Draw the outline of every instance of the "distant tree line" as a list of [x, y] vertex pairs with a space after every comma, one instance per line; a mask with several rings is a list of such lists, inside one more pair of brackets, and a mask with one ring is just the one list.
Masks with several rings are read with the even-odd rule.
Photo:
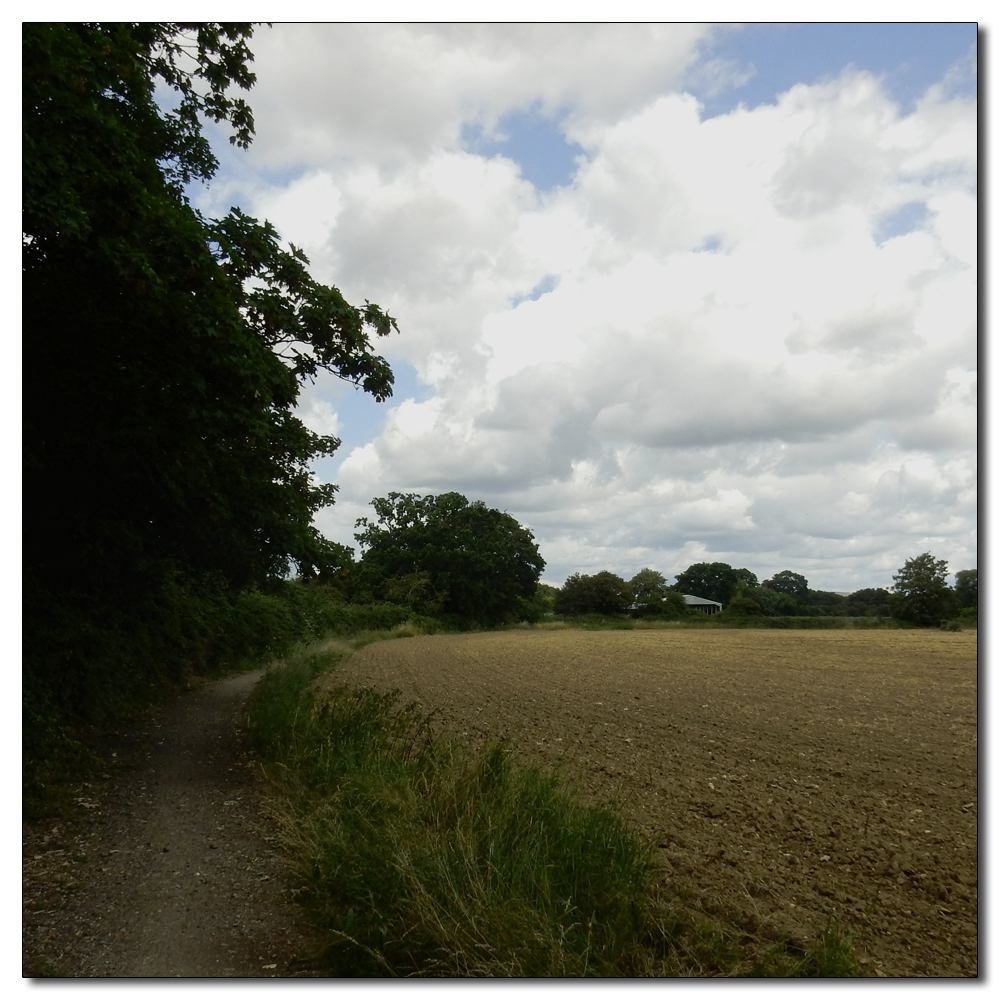
[[749, 616], [785, 617], [789, 616], [891, 617], [921, 625], [937, 625], [961, 612], [974, 614], [978, 606], [978, 581], [976, 569], [958, 571], [954, 588], [947, 585], [947, 564], [927, 553], [907, 561], [895, 576], [892, 591], [882, 588], [863, 588], [848, 595], [810, 588], [805, 575], [786, 569], [761, 582], [750, 570], [719, 562], [694, 564], [676, 576], [676, 582], [670, 586], [661, 572], [645, 567], [629, 581], [607, 570], [591, 575], [576, 573], [570, 576], [561, 589], [550, 588], [546, 596], [554, 613], [567, 616], [594, 614], [645, 617], [679, 618], [691, 613], [683, 598], [686, 594], [721, 603], [728, 617]]
[[356, 538], [363, 552], [356, 563], [353, 550], [340, 545], [323, 572], [303, 576], [304, 582], [330, 586], [344, 601], [355, 604], [390, 603], [457, 628], [540, 621], [547, 616], [623, 616], [674, 620], [703, 613], [686, 605], [685, 594], [721, 603], [726, 618], [765, 617], [890, 617], [920, 625], [939, 625], [961, 613], [974, 617], [978, 603], [977, 569], [958, 571], [954, 588], [947, 585], [947, 564], [927, 553], [908, 560], [894, 577], [893, 589], [863, 588], [848, 595], [810, 588], [806, 576], [786, 569], [761, 582], [752, 571], [720, 562], [699, 562], [678, 573], [672, 585], [661, 572], [646, 566], [628, 580], [607, 570], [591, 574], [573, 573], [560, 588], [538, 582], [545, 565], [531, 532], [509, 515], [453, 492], [438, 496], [394, 493], [371, 501], [376, 517], [358, 519]]

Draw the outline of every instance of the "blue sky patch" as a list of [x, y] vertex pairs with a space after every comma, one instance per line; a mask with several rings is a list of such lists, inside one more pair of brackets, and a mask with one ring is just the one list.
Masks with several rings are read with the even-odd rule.
[[753, 75], [745, 84], [711, 95], [708, 83], [688, 87], [705, 105], [704, 118], [729, 112], [742, 103], [751, 108], [775, 101], [776, 97], [798, 83], [808, 84], [837, 76], [849, 65], [883, 76], [886, 89], [908, 114], [929, 85], [939, 82], [949, 69], [956, 67], [951, 92], [973, 96], [976, 92], [977, 23], [819, 23], [751, 24], [718, 31], [715, 43], [705, 50], [701, 62], [719, 59]]
[[930, 214], [925, 202], [915, 201], [905, 204], [879, 218], [873, 234], [877, 244], [881, 244], [890, 238], [907, 234], [921, 227]]
[[554, 290], [558, 283], [558, 277], [550, 274], [545, 276], [528, 294], [516, 296], [511, 300], [511, 307], [515, 308], [524, 301], [536, 301], [543, 295]]
[[322, 481], [335, 481], [339, 465], [350, 453], [353, 448], [363, 446], [378, 437], [388, 410], [409, 398], [424, 402], [434, 394], [433, 388], [421, 383], [413, 366], [403, 361], [392, 361], [391, 365], [395, 378], [393, 396], [387, 402], [379, 403], [367, 393], [343, 381], [324, 382], [321, 397], [332, 404], [339, 417], [341, 445], [334, 455], [315, 462], [317, 473]]
[[512, 112], [500, 120], [496, 131], [505, 138], [491, 139], [483, 136], [480, 127], [466, 126], [463, 130], [463, 143], [472, 151], [487, 156], [500, 154], [513, 160], [520, 166], [522, 176], [540, 191], [547, 191], [570, 183], [577, 169], [576, 158], [584, 153], [583, 148], [576, 143], [568, 143], [557, 121], [544, 117], [536, 108]]

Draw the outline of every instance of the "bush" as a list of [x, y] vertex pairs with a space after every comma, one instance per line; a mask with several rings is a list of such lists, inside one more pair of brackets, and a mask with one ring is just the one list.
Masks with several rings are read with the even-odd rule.
[[974, 628], [978, 628], [978, 607], [963, 608], [959, 612], [958, 619], [963, 627]]
[[683, 594], [674, 590], [668, 590], [664, 596], [660, 607], [657, 613], [657, 617], [673, 621], [687, 618], [694, 614], [699, 614], [699, 612], [694, 612], [688, 607]]

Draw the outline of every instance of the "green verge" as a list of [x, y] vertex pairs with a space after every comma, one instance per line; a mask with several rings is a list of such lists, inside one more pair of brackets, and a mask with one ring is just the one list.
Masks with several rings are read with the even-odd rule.
[[856, 976], [848, 938], [827, 927], [808, 948], [784, 942], [748, 945], [744, 934], [689, 908], [657, 878], [653, 852], [614, 810], [588, 804], [558, 775], [522, 765], [500, 744], [474, 755], [436, 733], [416, 706], [400, 704], [398, 693], [327, 686], [322, 701], [314, 696], [316, 677], [336, 667], [340, 652], [315, 645], [274, 664], [258, 685], [250, 705], [250, 725], [258, 754], [266, 761], [276, 786], [275, 813], [299, 883], [297, 897], [329, 943], [316, 962], [332, 976], [535, 977]]

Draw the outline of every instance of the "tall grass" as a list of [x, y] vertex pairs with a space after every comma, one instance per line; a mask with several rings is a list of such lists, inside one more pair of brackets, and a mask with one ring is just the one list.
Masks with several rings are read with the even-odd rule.
[[262, 751], [281, 762], [290, 809], [285, 815], [285, 838], [297, 860], [308, 907], [336, 939], [325, 957], [331, 972], [338, 975], [571, 976], [622, 974], [643, 931], [642, 893], [648, 880], [650, 853], [611, 811], [582, 806], [551, 775], [515, 766], [508, 750], [495, 745], [475, 761], [463, 760], [454, 747], [438, 742], [416, 709], [399, 705], [397, 695], [340, 688], [323, 704], [311, 703], [307, 693], [312, 676], [336, 654], [300, 656], [288, 668], [268, 673], [253, 701], [252, 727]]
[[330, 940], [321, 962], [334, 976], [559, 977], [768, 974], [788, 974], [789, 951], [780, 947], [757, 961], [739, 951], [730, 937], [664, 900], [658, 890], [651, 849], [611, 810], [586, 804], [555, 775], [517, 764], [508, 749], [496, 744], [474, 758], [434, 734], [427, 718], [412, 706], [401, 705], [397, 694], [342, 687], [327, 691], [322, 703], [312, 697], [314, 677], [336, 664], [338, 652], [302, 650], [265, 674], [251, 703], [251, 727], [260, 754], [270, 761], [281, 792], [279, 821], [299, 879], [300, 899]]

